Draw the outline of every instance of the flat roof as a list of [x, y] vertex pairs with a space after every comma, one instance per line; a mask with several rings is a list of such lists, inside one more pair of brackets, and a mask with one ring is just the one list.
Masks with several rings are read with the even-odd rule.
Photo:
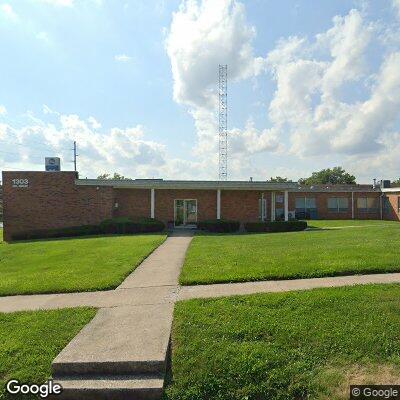
[[179, 189], [202, 190], [254, 190], [277, 191], [283, 191], [287, 190], [293, 192], [381, 192], [379, 187], [373, 188], [372, 185], [312, 185], [310, 186], [300, 185], [296, 182], [274, 183], [266, 181], [231, 181], [177, 180], [149, 179], [121, 180], [78, 179], [74, 182], [80, 186], [105, 186], [124, 189], [124, 188], [149, 189]]

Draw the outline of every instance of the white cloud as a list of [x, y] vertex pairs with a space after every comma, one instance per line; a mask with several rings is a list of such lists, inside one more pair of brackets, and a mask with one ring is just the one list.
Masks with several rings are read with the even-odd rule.
[[400, 17], [400, 0], [392, 0], [393, 7], [394, 7]]
[[[173, 14], [172, 22], [166, 38], [166, 49], [170, 60], [174, 83], [173, 96], [176, 102], [187, 107], [194, 119], [197, 135], [197, 141], [193, 152], [202, 159], [211, 160], [216, 174], [218, 137], [217, 114], [218, 104], [217, 89], [219, 64], [228, 64], [228, 82], [232, 83], [257, 76], [266, 69], [267, 63], [265, 58], [255, 56], [252, 42], [256, 35], [255, 28], [247, 22], [244, 4], [235, 0], [188, 0], [181, 3], [178, 11]], [[245, 129], [230, 129], [229, 137], [230, 170], [239, 172], [239, 165], [245, 163], [244, 158], [256, 151], [275, 151], [278, 147], [274, 131], [267, 130], [260, 131], [249, 123]]]
[[88, 121], [93, 129], [100, 129], [102, 125], [92, 116], [91, 115], [88, 119]]
[[[374, 25], [365, 21], [361, 13], [352, 9], [345, 17], [334, 17], [332, 28], [316, 36], [315, 43], [310, 43], [304, 38], [290, 38], [279, 41], [275, 49], [269, 53], [268, 60], [278, 87], [269, 108], [269, 117], [278, 131], [277, 136], [289, 134], [292, 146], [292, 153], [301, 156], [315, 156], [323, 154], [361, 154], [378, 151], [384, 144], [384, 138], [396, 122], [400, 105], [400, 52], [388, 52], [378, 72], [369, 72], [370, 66], [366, 60], [369, 45], [373, 37]], [[343, 93], [352, 93], [356, 90], [355, 86], [345, 86], [355, 82], [366, 92], [366, 99], [359, 99], [351, 102], [343, 100]], [[328, 59], [323, 55], [327, 52], [331, 55]], [[375, 82], [371, 87], [370, 82]]]
[[0, 105], [0, 115], [5, 115], [7, 114], [7, 110], [5, 106], [4, 105]]
[[129, 56], [125, 54], [120, 54], [115, 56], [114, 55], [114, 60], [120, 62], [127, 62], [133, 59]]
[[74, 6], [74, 0], [39, 0], [40, 2], [54, 6], [65, 7], [70, 7]]
[[234, 0], [203, 0], [200, 5], [198, 1], [183, 1], [178, 11], [174, 13], [169, 33], [166, 42], [166, 47], [171, 63], [174, 82], [174, 99], [179, 103], [193, 107], [204, 107], [209, 108], [215, 106], [215, 88], [219, 64], [228, 64], [229, 79], [233, 81], [248, 78], [259, 74], [265, 66], [265, 60], [260, 57], [254, 57], [252, 43], [255, 33], [255, 28], [247, 24], [244, 5]]
[[115, 171], [132, 178], [147, 178], [152, 177], [190, 179], [197, 178], [206, 179], [212, 177], [212, 169], [208, 160], [204, 161], [195, 161], [169, 157], [164, 144], [147, 139], [145, 129], [140, 125], [123, 129], [116, 127], [109, 129], [102, 129], [101, 123], [91, 116], [86, 121], [74, 114], [65, 115], [55, 111], [44, 105], [43, 110], [45, 115], [56, 119], [50, 123], [36, 116], [31, 112], [26, 113], [27, 122], [22, 123], [20, 119], [17, 125], [12, 122], [0, 123], [0, 141], [1, 145], [0, 160], [0, 169], [42, 169], [45, 156], [58, 156], [62, 158], [62, 170], [71, 170], [72, 142], [76, 139], [78, 148], [78, 169], [82, 177], [95, 177], [102, 173]]
[[6, 17], [8, 20], [15, 21], [18, 19], [18, 15], [15, 12], [13, 8], [10, 4], [6, 3], [0, 5], [0, 14]]

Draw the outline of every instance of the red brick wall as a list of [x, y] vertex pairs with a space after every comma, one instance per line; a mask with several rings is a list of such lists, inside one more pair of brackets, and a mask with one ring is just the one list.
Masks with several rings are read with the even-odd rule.
[[[257, 191], [233, 190], [221, 190], [221, 218], [229, 220], [238, 220], [241, 222], [253, 222], [259, 220], [259, 200], [261, 197], [261, 192]], [[268, 206], [270, 205], [270, 195], [266, 194], [265, 197], [267, 200], [267, 215], [270, 216], [270, 210]]]
[[[114, 216], [125, 216], [134, 218], [150, 216], [150, 189], [115, 189], [111, 187], [75, 186], [75, 172], [3, 172], [4, 214], [5, 239], [10, 240], [12, 235], [30, 230], [55, 228], [86, 224], [97, 224], [104, 219]], [[155, 218], [166, 222], [174, 220], [174, 199], [198, 199], [198, 221], [216, 218], [217, 206], [217, 190], [186, 190], [156, 189], [155, 194]], [[259, 202], [262, 192], [246, 190], [221, 190], [221, 218], [243, 221], [259, 221]], [[318, 211], [318, 219], [351, 219], [351, 193], [319, 193], [289, 193], [289, 211], [295, 210], [295, 198], [302, 196], [315, 197]], [[372, 213], [363, 213], [357, 207], [357, 197], [374, 197], [379, 199], [380, 193], [360, 193], [354, 192], [354, 210], [356, 219], [380, 219], [380, 211]], [[348, 197], [350, 206], [346, 212], [335, 213], [328, 211], [328, 197]], [[397, 202], [400, 193], [388, 194], [391, 206], [390, 215], [384, 215], [388, 219], [400, 219]], [[29, 186], [25, 188], [12, 188], [12, 179], [29, 179]], [[264, 192], [264, 197], [267, 201], [267, 220], [271, 218], [271, 192]], [[283, 203], [276, 203], [276, 208], [284, 208]], [[112, 210], [115, 202], [119, 204], [118, 209]], [[283, 192], [277, 192], [276, 196], [283, 195]]]
[[[295, 210], [295, 197], [312, 197], [316, 198], [317, 214], [319, 219], [352, 219], [352, 197], [351, 193], [336, 192], [322, 193], [289, 193], [289, 210]], [[379, 192], [363, 193], [354, 192], [354, 219], [380, 219], [380, 205], [379, 200], [380, 194]], [[357, 208], [357, 197], [375, 197], [378, 201], [378, 211], [370, 213], [366, 212], [363, 212]], [[348, 210], [345, 212], [333, 212], [328, 210], [328, 197], [343, 197], [348, 199]]]
[[134, 219], [144, 217], [150, 217], [151, 197], [151, 190], [147, 189], [114, 189], [114, 194], [115, 200], [118, 204], [118, 208], [114, 212], [114, 216], [119, 217], [117, 216], [130, 217]]
[[183, 190], [159, 189], [155, 191], [155, 218], [164, 222], [173, 221], [174, 219], [174, 199], [197, 199], [198, 215], [197, 214], [198, 221], [209, 219], [216, 219], [216, 214], [217, 190]]
[[[11, 240], [13, 234], [39, 229], [47, 229], [89, 224], [97, 224], [103, 220], [112, 216], [113, 200], [113, 189], [109, 187], [90, 187], [76, 186], [74, 182], [75, 178], [75, 172], [3, 172], [4, 208], [4, 232], [5, 240]], [[15, 188], [12, 184], [12, 179], [28, 179], [30, 185], [26, 188]]]
[[389, 204], [389, 208], [385, 210], [384, 215], [385, 219], [390, 220], [400, 220], [400, 213], [398, 207], [398, 199], [400, 196], [400, 189], [399, 192], [395, 193], [386, 193], [386, 197], [388, 200]]

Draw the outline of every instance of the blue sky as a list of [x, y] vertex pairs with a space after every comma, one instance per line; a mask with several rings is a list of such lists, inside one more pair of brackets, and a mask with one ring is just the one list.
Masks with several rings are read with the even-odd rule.
[[77, 140], [79, 152], [78, 166], [81, 176], [94, 177], [101, 173], [115, 171], [131, 177], [159, 177], [179, 179], [216, 179], [218, 175], [217, 160], [217, 99], [218, 63], [228, 63], [229, 179], [263, 179], [277, 175], [297, 179], [321, 168], [342, 165], [362, 181], [400, 177], [400, 117], [400, 4], [399, 0], [351, 1], [326, 1], [316, 6], [314, 1], [220, 0], [176, 1], [36, 0], [0, 1], [0, 80], [0, 169], [42, 170], [44, 156], [61, 156], [63, 169], [71, 169], [72, 141]]

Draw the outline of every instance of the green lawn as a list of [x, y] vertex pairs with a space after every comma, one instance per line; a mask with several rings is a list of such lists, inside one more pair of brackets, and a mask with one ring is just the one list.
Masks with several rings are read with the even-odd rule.
[[374, 226], [385, 226], [389, 225], [398, 224], [398, 221], [368, 220], [308, 220], [307, 223], [310, 228], [320, 228], [343, 227], [353, 227]]
[[169, 400], [239, 400], [348, 399], [349, 383], [379, 384], [400, 383], [400, 285], [395, 285], [364, 286], [234, 297], [211, 300], [193, 300], [176, 304], [172, 340], [172, 381], [166, 392], [165, 398]]
[[[0, 313], [0, 399], [15, 399], [19, 397], [5, 393], [5, 383], [12, 378], [27, 383], [44, 383], [51, 375], [51, 362], [82, 328], [94, 317], [96, 310], [84, 308], [47, 311], [21, 312], [8, 314]], [[29, 398], [24, 395], [24, 399]]]
[[111, 236], [22, 242], [9, 244], [0, 241], [0, 295], [5, 295], [88, 291], [112, 289], [119, 285], [128, 274], [150, 253], [165, 240], [165, 235], [157, 234], [153, 235]]
[[[387, 222], [382, 226], [367, 226], [372, 221], [364, 221], [365, 227], [284, 233], [229, 235], [199, 235], [194, 238], [188, 252], [179, 283], [185, 285], [230, 282], [301, 278], [400, 271], [400, 224], [396, 222]], [[327, 221], [314, 221], [323, 226]]]

